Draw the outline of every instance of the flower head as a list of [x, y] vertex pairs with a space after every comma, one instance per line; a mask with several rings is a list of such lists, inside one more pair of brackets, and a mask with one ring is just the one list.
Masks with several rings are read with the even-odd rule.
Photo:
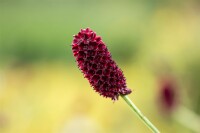
[[162, 95], [163, 101], [165, 102], [166, 106], [168, 106], [170, 108], [174, 105], [175, 93], [172, 86], [170, 84], [166, 84], [163, 86]]
[[178, 100], [177, 89], [177, 88], [174, 81], [172, 80], [174, 79], [166, 78], [168, 79], [164, 79], [161, 83], [160, 90], [160, 96], [159, 94], [160, 99], [160, 101], [159, 99], [161, 106], [162, 104], [161, 108], [162, 107], [164, 111], [169, 113], [173, 111], [176, 108]]
[[95, 32], [88, 28], [84, 29], [80, 29], [82, 30], [76, 35], [74, 35], [74, 39], [72, 44], [72, 48], [73, 54], [75, 57], [79, 68], [82, 72], [84, 75], [84, 77], [88, 79], [90, 84], [94, 89], [97, 92], [101, 95], [105, 97], [111, 98], [113, 100], [117, 100], [120, 94], [121, 95], [126, 95], [131, 93], [131, 90], [127, 88], [126, 84], [126, 80], [121, 69], [117, 66], [114, 60], [112, 60], [111, 55], [107, 48], [105, 44], [102, 40], [100, 36], [97, 36]]

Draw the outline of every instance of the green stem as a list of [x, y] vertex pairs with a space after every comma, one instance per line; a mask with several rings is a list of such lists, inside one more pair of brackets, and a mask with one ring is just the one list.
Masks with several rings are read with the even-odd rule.
[[181, 106], [175, 111], [177, 112], [173, 114], [173, 118], [185, 127], [186, 127], [190, 129], [197, 133], [200, 133], [199, 122], [200, 124], [200, 117], [192, 111], [187, 108], [183, 106]]
[[121, 95], [121, 96], [131, 108], [137, 115], [141, 120], [142, 121], [144, 122], [149, 129], [152, 129], [150, 130], [154, 133], [160, 133], [160, 131], [146, 118], [136, 106], [129, 98], [127, 95]]

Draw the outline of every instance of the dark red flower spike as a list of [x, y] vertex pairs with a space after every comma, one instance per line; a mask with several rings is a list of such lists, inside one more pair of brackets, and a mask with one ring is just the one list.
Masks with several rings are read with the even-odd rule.
[[101, 95], [105, 97], [111, 98], [113, 100], [117, 100], [120, 94], [121, 95], [126, 95], [131, 93], [131, 90], [127, 88], [126, 84], [126, 80], [121, 69], [119, 68], [118, 67], [114, 60], [112, 60], [111, 55], [107, 48], [105, 44], [102, 40], [100, 36], [97, 36], [95, 32], [88, 28], [84, 29], [80, 29], [82, 30], [76, 35], [74, 35], [74, 39], [72, 44], [72, 48], [73, 54], [75, 57], [79, 68], [87, 79], [89, 80], [90, 84], [94, 89], [97, 92]]
[[178, 106], [179, 98], [178, 94], [177, 94], [178, 89], [173, 78], [167, 77], [169, 78], [165, 78], [161, 80], [160, 84], [159, 101], [162, 108], [164, 112], [169, 113], [173, 112], [174, 109]]

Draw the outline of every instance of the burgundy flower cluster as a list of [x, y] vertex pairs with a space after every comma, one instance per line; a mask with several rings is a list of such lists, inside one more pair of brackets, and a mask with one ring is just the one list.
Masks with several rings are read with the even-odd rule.
[[175, 96], [175, 92], [172, 85], [168, 83], [166, 83], [165, 85], [164, 83], [162, 90], [163, 88], [162, 93], [162, 97], [164, 102], [166, 106], [170, 108], [174, 106]]
[[117, 100], [120, 94], [121, 95], [126, 95], [131, 93], [131, 90], [127, 88], [126, 84], [126, 80], [121, 69], [116, 65], [115, 61], [112, 60], [111, 55], [107, 48], [105, 44], [102, 40], [100, 36], [97, 36], [95, 32], [88, 28], [84, 29], [80, 29], [82, 30], [76, 35], [74, 35], [74, 39], [72, 44], [72, 48], [73, 54], [75, 57], [79, 68], [87, 79], [89, 80], [90, 84], [94, 89], [97, 92], [101, 95], [105, 97], [111, 98], [113, 100]]
[[177, 93], [178, 93], [178, 88], [176, 84], [174, 79], [171, 77], [167, 77], [166, 79], [166, 77], [162, 79], [160, 83], [160, 86], [159, 101], [162, 108], [165, 113], [172, 113], [174, 109], [178, 106], [179, 101], [179, 97]]

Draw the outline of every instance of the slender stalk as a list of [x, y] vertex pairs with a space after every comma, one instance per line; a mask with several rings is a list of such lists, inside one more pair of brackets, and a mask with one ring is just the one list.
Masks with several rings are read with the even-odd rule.
[[185, 127], [186, 127], [197, 133], [200, 133], [200, 129], [199, 125], [200, 123], [200, 119], [199, 115], [195, 114], [194, 112], [183, 106], [181, 106], [177, 109], [176, 113], [173, 114], [173, 118]]
[[137, 107], [129, 98], [127, 95], [121, 95], [121, 96], [131, 108], [141, 120], [142, 121], [144, 122], [149, 129], [152, 129], [150, 130], [154, 133], [160, 133], [160, 131], [146, 118]]

